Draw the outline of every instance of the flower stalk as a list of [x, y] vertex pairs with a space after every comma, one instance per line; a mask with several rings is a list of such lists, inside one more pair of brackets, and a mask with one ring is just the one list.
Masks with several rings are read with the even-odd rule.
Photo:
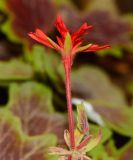
[[70, 137], [70, 141], [71, 149], [74, 149], [75, 147], [74, 131], [74, 125], [73, 114], [72, 110], [71, 95], [71, 85], [70, 81], [71, 65], [71, 60], [69, 56], [67, 59], [66, 57], [63, 61], [64, 68], [65, 72], [65, 76], [66, 88], [66, 93], [67, 105], [68, 113], [69, 127]]

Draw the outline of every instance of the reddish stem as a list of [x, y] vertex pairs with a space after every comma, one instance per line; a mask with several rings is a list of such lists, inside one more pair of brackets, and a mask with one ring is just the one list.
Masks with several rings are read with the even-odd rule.
[[69, 155], [68, 160], [71, 160], [71, 156], [70, 157]]
[[74, 127], [73, 114], [72, 110], [71, 95], [71, 85], [70, 80], [71, 64], [71, 57], [65, 57], [63, 60], [64, 67], [65, 71], [66, 87], [66, 93], [67, 105], [68, 111], [69, 125], [70, 139], [71, 149], [74, 149], [75, 147], [74, 131]]

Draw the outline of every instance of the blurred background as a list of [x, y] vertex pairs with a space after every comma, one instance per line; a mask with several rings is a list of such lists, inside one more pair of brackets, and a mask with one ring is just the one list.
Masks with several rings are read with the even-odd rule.
[[[85, 43], [104, 44], [112, 45], [110, 49], [93, 53], [79, 53], [75, 59], [71, 75], [72, 89], [72, 97], [80, 100], [84, 100], [87, 104], [87, 109], [88, 119], [90, 123], [91, 132], [95, 134], [100, 126], [103, 131], [103, 138], [101, 144], [95, 149], [88, 154], [94, 160], [133, 160], [133, 1], [131, 0], [50, 0], [0, 0], [0, 107], [0, 139], [4, 136], [3, 141], [0, 145], [0, 154], [4, 151], [4, 155], [0, 156], [0, 160], [12, 160], [9, 155], [15, 160], [22, 158], [19, 153], [22, 143], [24, 147], [23, 155], [27, 155], [36, 146], [40, 146], [40, 138], [43, 143], [27, 160], [38, 160], [51, 159], [41, 150], [46, 150], [48, 146], [59, 145], [64, 145], [63, 134], [64, 129], [68, 128], [65, 92], [64, 72], [62, 64], [60, 59], [60, 55], [54, 51], [36, 43], [27, 36], [27, 33], [33, 31], [37, 28], [41, 29], [55, 41], [58, 33], [54, 24], [57, 15], [61, 15], [70, 32], [74, 32], [77, 29], [85, 22], [94, 26], [84, 38]], [[7, 136], [10, 143], [10, 149], [6, 146], [7, 142]], [[76, 102], [74, 100], [74, 114]], [[23, 138], [28, 143], [24, 144]], [[13, 144], [18, 144], [17, 148]], [[7, 129], [9, 134], [6, 135]]]

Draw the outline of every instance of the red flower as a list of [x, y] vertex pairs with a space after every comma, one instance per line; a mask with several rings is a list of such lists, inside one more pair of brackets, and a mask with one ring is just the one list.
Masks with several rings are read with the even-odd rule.
[[[54, 148], [55, 155], [56, 154], [61, 153], [62, 155], [63, 151], [65, 154], [65, 156], [67, 152], [68, 159], [71, 160], [73, 159], [73, 154], [76, 156], [75, 159], [79, 159], [78, 158], [86, 160], [91, 160], [84, 155], [86, 153], [81, 154], [80, 157], [78, 157], [79, 153], [81, 153], [81, 151], [79, 152], [76, 151], [80, 150], [84, 145], [86, 145], [90, 139], [90, 137], [87, 137], [87, 139], [84, 139], [76, 149], [76, 144], [74, 130], [74, 125], [72, 108], [71, 99], [71, 90], [70, 75], [71, 67], [75, 54], [82, 51], [83, 52], [96, 51], [111, 47], [108, 45], [104, 45], [102, 46], [90, 44], [83, 46], [81, 46], [83, 39], [82, 41], [83, 36], [87, 34], [87, 30], [93, 27], [91, 26], [86, 23], [85, 23], [75, 32], [70, 35], [69, 31], [62, 20], [60, 16], [58, 16], [55, 24], [57, 29], [59, 32], [61, 36], [59, 37], [57, 37], [57, 43], [56, 43], [51, 39], [44, 34], [41, 30], [38, 29], [37, 28], [35, 33], [29, 33], [29, 36], [39, 42], [47, 46], [56, 50], [60, 53], [61, 53], [64, 67], [65, 71], [66, 87], [67, 109], [68, 107], [69, 126], [70, 138], [69, 143], [70, 141], [70, 147], [72, 151], [73, 152], [66, 151], [64, 152], [64, 150], [59, 148]], [[75, 150], [76, 152], [78, 155], [75, 155]], [[64, 159], [65, 160], [65, 157], [61, 157]]]
[[92, 28], [92, 26], [85, 23], [75, 32], [70, 35], [70, 33], [68, 29], [65, 25], [61, 17], [59, 15], [56, 20], [55, 25], [61, 36], [59, 38], [57, 35], [57, 43], [56, 43], [51, 39], [44, 33], [39, 29], [36, 29], [35, 33], [32, 33], [32, 32], [28, 34], [30, 37], [46, 46], [47, 46], [56, 50], [62, 55], [63, 59], [72, 57], [71, 58], [71, 63], [72, 65], [72, 61], [75, 54], [82, 51], [83, 52], [97, 51], [102, 49], [109, 48], [111, 47], [108, 45], [104, 45], [100, 46], [95, 44], [90, 44], [83, 46], [81, 46], [83, 39], [82, 41], [83, 36], [87, 34], [87, 30], [91, 28]]

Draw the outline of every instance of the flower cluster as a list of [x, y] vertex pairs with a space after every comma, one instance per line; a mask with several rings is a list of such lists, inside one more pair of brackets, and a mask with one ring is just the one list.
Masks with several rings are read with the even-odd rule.
[[104, 45], [100, 46], [96, 44], [90, 44], [83, 46], [81, 46], [83, 42], [83, 37], [88, 33], [88, 29], [92, 28], [92, 26], [85, 23], [75, 32], [74, 31], [71, 35], [68, 29], [65, 25], [61, 17], [59, 15], [56, 20], [55, 25], [61, 36], [59, 38], [57, 35], [57, 43], [56, 43], [50, 38], [42, 31], [40, 29], [36, 29], [36, 30], [34, 33], [32, 32], [29, 33], [29, 36], [40, 43], [46, 46], [54, 49], [59, 52], [62, 56], [63, 59], [69, 59], [69, 57], [72, 65], [73, 59], [76, 53], [81, 52], [93, 52], [98, 51], [102, 49], [108, 48], [111, 46], [107, 45]]

